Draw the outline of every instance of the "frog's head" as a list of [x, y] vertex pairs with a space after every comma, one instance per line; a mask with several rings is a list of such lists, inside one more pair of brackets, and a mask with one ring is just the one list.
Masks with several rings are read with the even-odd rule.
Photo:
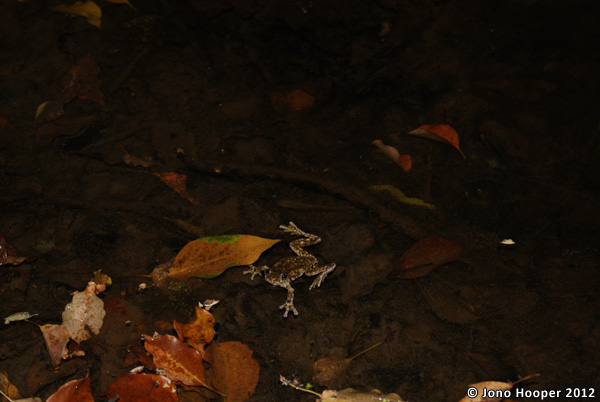
[[288, 283], [292, 280], [287, 273], [274, 271], [270, 269], [266, 269], [264, 273], [265, 280], [273, 285], [278, 286], [285, 286], [286, 283]]

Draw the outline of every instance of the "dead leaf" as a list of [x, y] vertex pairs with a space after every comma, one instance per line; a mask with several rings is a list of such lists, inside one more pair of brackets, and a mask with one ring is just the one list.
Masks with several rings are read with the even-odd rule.
[[63, 315], [63, 324], [69, 332], [71, 337], [75, 342], [79, 343], [90, 338], [91, 336], [87, 329], [88, 327], [94, 334], [98, 334], [102, 325], [105, 314], [104, 305], [103, 301], [96, 295], [96, 284], [88, 281], [88, 285], [83, 292], [76, 292], [73, 296], [72, 302], [66, 305]]
[[398, 201], [404, 204], [409, 205], [423, 207], [428, 209], [435, 210], [436, 209], [434, 205], [430, 203], [428, 203], [421, 199], [416, 198], [408, 197], [398, 188], [392, 185], [374, 185], [369, 187], [369, 189], [380, 192], [385, 192], [392, 196]]
[[19, 399], [20, 397], [18, 390], [8, 379], [8, 375], [3, 371], [0, 371], [0, 390], [10, 398], [13, 399]]
[[251, 264], [255, 262], [265, 250], [281, 240], [279, 239], [267, 239], [249, 235], [220, 235], [200, 238], [187, 244], [176, 256], [168, 276], [173, 279], [184, 280], [193, 277], [209, 278], [217, 276], [230, 267]]
[[160, 173], [153, 172], [152, 174], [157, 177], [166, 184], [172, 189], [181, 197], [187, 200], [194, 205], [198, 205], [200, 203], [190, 195], [187, 191], [186, 186], [187, 176], [185, 175], [172, 172], [168, 172]]
[[190, 347], [176, 337], [169, 335], [158, 335], [154, 337], [145, 336], [144, 348], [153, 356], [153, 360], [156, 367], [164, 369], [167, 373], [167, 377], [174, 381], [178, 381], [186, 385], [193, 386], [202, 386], [211, 389], [206, 383], [203, 362], [203, 352]]
[[385, 155], [390, 159], [396, 163], [403, 171], [407, 173], [411, 171], [412, 167], [412, 160], [410, 155], [406, 154], [400, 154], [396, 148], [385, 144], [380, 140], [375, 140], [371, 142]]
[[207, 349], [206, 359], [211, 365], [211, 381], [213, 386], [225, 395], [224, 402], [242, 402], [248, 399], [253, 393], [258, 382], [260, 368], [258, 362], [251, 357], [253, 353], [245, 344], [238, 342], [225, 342], [223, 343], [211, 343]]
[[119, 4], [125, 4], [129, 6], [129, 7], [135, 11], [137, 11], [137, 9], [128, 1], [130, 0], [106, 0], [109, 2]]
[[296, 89], [288, 92], [273, 92], [269, 94], [271, 99], [272, 105], [275, 110], [279, 112], [283, 112], [287, 110], [296, 111], [301, 111], [309, 109], [314, 105], [315, 97], [301, 90]]
[[196, 305], [195, 310], [196, 317], [191, 323], [184, 324], [174, 321], [173, 326], [178, 335], [179, 339], [185, 342], [197, 350], [204, 351], [205, 345], [209, 344], [213, 339], [215, 334], [214, 327], [215, 320], [213, 315], [204, 309]]
[[101, 24], [101, 15], [102, 15], [100, 7], [96, 5], [93, 1], [87, 0], [85, 3], [78, 1], [71, 5], [59, 5], [53, 8], [54, 11], [61, 12], [73, 16], [82, 16], [87, 18], [88, 23], [100, 28]]
[[510, 396], [510, 393], [504, 393], [513, 388], [516, 384], [541, 375], [539, 374], [533, 374], [522, 378], [512, 383], [493, 381], [487, 381], [469, 385], [470, 392], [474, 390], [470, 389], [474, 387], [477, 391], [477, 394], [472, 398], [468, 396], [463, 397], [459, 402], [499, 402]]
[[52, 395], [45, 402], [95, 402], [91, 392], [91, 383], [89, 373], [85, 378], [70, 381], [63, 385]]
[[321, 385], [334, 389], [340, 388], [345, 381], [346, 371], [351, 361], [381, 344], [380, 342], [360, 352], [349, 358], [342, 358], [338, 356], [330, 356], [317, 360], [313, 365], [312, 374], [313, 381], [320, 385]]
[[458, 260], [463, 248], [459, 243], [449, 240], [433, 237], [427, 237], [418, 241], [400, 257], [398, 264], [400, 271], [395, 272], [396, 278], [407, 279], [412, 279], [424, 276], [435, 269], [444, 264]]
[[106, 393], [107, 400], [116, 400], [118, 395], [119, 401], [128, 402], [178, 402], [177, 388], [170, 379], [163, 376], [152, 374], [135, 374], [118, 378], [112, 383]]
[[68, 354], [67, 345], [70, 339], [70, 334], [67, 328], [63, 325], [47, 324], [39, 327], [42, 333], [50, 357], [54, 366], [58, 366], [60, 363], [62, 358]]
[[459, 146], [459, 135], [451, 126], [443, 124], [437, 125], [424, 125], [412, 131], [408, 132], [408, 134], [417, 136], [423, 138], [429, 139], [435, 141], [447, 143], [451, 145], [457, 149], [466, 161], [466, 157], [461, 150]]

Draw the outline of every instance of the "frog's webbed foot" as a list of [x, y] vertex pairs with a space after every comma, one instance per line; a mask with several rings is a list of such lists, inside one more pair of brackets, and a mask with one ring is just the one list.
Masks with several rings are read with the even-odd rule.
[[[311, 290], [316, 287], [320, 287], [321, 284], [327, 275], [335, 269], [336, 265], [335, 263], [332, 263], [325, 266], [321, 267], [320, 273], [317, 277], [313, 282], [309, 288], [309, 290]], [[307, 275], [311, 275], [308, 272]]]
[[295, 307], [294, 308], [293, 302], [288, 302], [287, 300], [284, 304], [279, 307], [281, 309], [285, 308], [284, 317], [284, 318], [288, 316], [288, 312], [291, 310], [295, 316], [299, 314]]
[[287, 283], [285, 287], [288, 290], [286, 302], [279, 307], [280, 309], [284, 309], [285, 307], [284, 318], [288, 316], [289, 311], [292, 310], [292, 311], [294, 315], [298, 315], [299, 314], [293, 304], [294, 294], [294, 289]]
[[259, 275], [264, 271], [268, 269], [268, 267], [267, 266], [263, 266], [259, 268], [251, 264], [247, 265], [250, 269], [243, 271], [243, 274], [251, 274], [251, 280], [253, 280], [254, 276]]

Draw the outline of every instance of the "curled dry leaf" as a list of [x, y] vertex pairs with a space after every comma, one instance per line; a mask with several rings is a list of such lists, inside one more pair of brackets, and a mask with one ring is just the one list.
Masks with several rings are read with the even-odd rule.
[[279, 112], [283, 112], [287, 110], [296, 111], [301, 111], [309, 109], [314, 105], [315, 97], [299, 89], [286, 92], [273, 92], [269, 94], [271, 99], [272, 105], [275, 110]]
[[39, 327], [41, 331], [49, 354], [54, 365], [57, 366], [60, 364], [62, 358], [68, 355], [67, 345], [70, 339], [70, 335], [68, 330], [64, 325], [47, 324]]
[[253, 393], [258, 382], [260, 369], [257, 361], [251, 357], [253, 353], [246, 345], [239, 342], [226, 342], [222, 343], [211, 343], [207, 349], [206, 359], [212, 366], [211, 381], [213, 386], [225, 395], [224, 402], [242, 402], [248, 399]]
[[460, 153], [462, 157], [466, 160], [466, 158], [459, 146], [459, 135], [451, 126], [443, 124], [437, 125], [424, 125], [412, 131], [408, 132], [408, 134], [417, 136], [423, 138], [429, 139], [435, 141], [447, 143], [451, 145], [457, 149]]
[[102, 325], [105, 314], [104, 305], [103, 301], [96, 295], [96, 286], [95, 282], [91, 281], [83, 292], [76, 292], [73, 297], [72, 302], [66, 306], [62, 316], [63, 320], [63, 324], [69, 332], [71, 339], [79, 343], [90, 338], [91, 334], [88, 332], [87, 327], [91, 330], [93, 334], [98, 334]]
[[215, 320], [213, 315], [201, 307], [196, 306], [195, 311], [196, 317], [191, 323], [184, 324], [174, 321], [173, 326], [178, 335], [179, 339], [185, 342], [197, 350], [204, 351], [205, 346], [213, 340], [215, 332], [214, 331], [214, 326]]
[[125, 4], [129, 6], [132, 10], [137, 11], [137, 9], [128, 1], [130, 0], [106, 0], [109, 2], [119, 4]]
[[135, 374], [118, 378], [112, 383], [106, 393], [107, 400], [114, 400], [118, 396], [120, 401], [143, 402], [178, 402], [177, 390], [176, 387], [170, 379], [163, 376], [151, 374]]
[[70, 381], [64, 384], [52, 395], [48, 398], [46, 402], [70, 402], [74, 401], [79, 402], [95, 402], [91, 392], [91, 383], [89, 373], [85, 378]]
[[399, 258], [398, 265], [401, 270], [395, 272], [396, 278], [407, 279], [412, 279], [424, 276], [438, 267], [444, 264], [458, 260], [463, 248], [459, 243], [445, 239], [433, 237], [427, 237], [418, 241]]
[[409, 154], [400, 154], [397, 149], [389, 145], [385, 145], [382, 141], [377, 139], [377, 140], [372, 141], [372, 144], [376, 146], [383, 154], [393, 161], [407, 173], [411, 171], [412, 167], [412, 160]]
[[281, 240], [279, 239], [267, 239], [249, 235], [223, 235], [200, 238], [187, 244], [176, 256], [168, 276], [173, 279], [184, 280], [194, 277], [208, 278], [217, 276], [230, 267], [254, 263], [265, 250]]
[[59, 5], [53, 8], [54, 11], [61, 12], [73, 16], [82, 16], [87, 18], [88, 23], [97, 27], [100, 28], [101, 24], [101, 17], [102, 15], [100, 7], [96, 5], [93, 1], [89, 0], [85, 2], [77, 1], [71, 5]]
[[178, 381], [189, 386], [201, 386], [210, 388], [206, 383], [203, 362], [204, 352], [191, 348], [176, 337], [169, 335], [158, 335], [154, 337], [145, 336], [144, 348], [153, 356], [153, 360], [156, 367], [164, 369], [167, 373], [167, 377], [174, 381]]

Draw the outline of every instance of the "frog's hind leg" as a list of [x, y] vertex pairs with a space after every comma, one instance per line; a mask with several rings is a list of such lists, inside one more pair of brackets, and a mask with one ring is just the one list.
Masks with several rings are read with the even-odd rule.
[[285, 286], [284, 286], [288, 293], [287, 294], [286, 302], [278, 308], [283, 309], [285, 308], [284, 317], [287, 317], [290, 310], [292, 310], [292, 311], [294, 315], [298, 315], [298, 311], [296, 309], [293, 304], [294, 294], [294, 290], [289, 283], [286, 283]]
[[324, 266], [320, 266], [314, 267], [316, 268], [312, 270], [308, 270], [303, 273], [307, 276], [313, 276], [318, 274], [317, 278], [313, 282], [309, 288], [311, 290], [316, 287], [320, 287], [321, 284], [327, 275], [335, 269], [336, 265], [335, 263], [332, 263]]
[[312, 246], [321, 242], [321, 238], [319, 236], [305, 232], [298, 228], [294, 223], [290, 221], [288, 226], [280, 225], [279, 228], [289, 233], [299, 236], [303, 236], [304, 238], [292, 241], [289, 245], [292, 250], [298, 255], [307, 257], [311, 256], [309, 253], [302, 249], [302, 247]]

